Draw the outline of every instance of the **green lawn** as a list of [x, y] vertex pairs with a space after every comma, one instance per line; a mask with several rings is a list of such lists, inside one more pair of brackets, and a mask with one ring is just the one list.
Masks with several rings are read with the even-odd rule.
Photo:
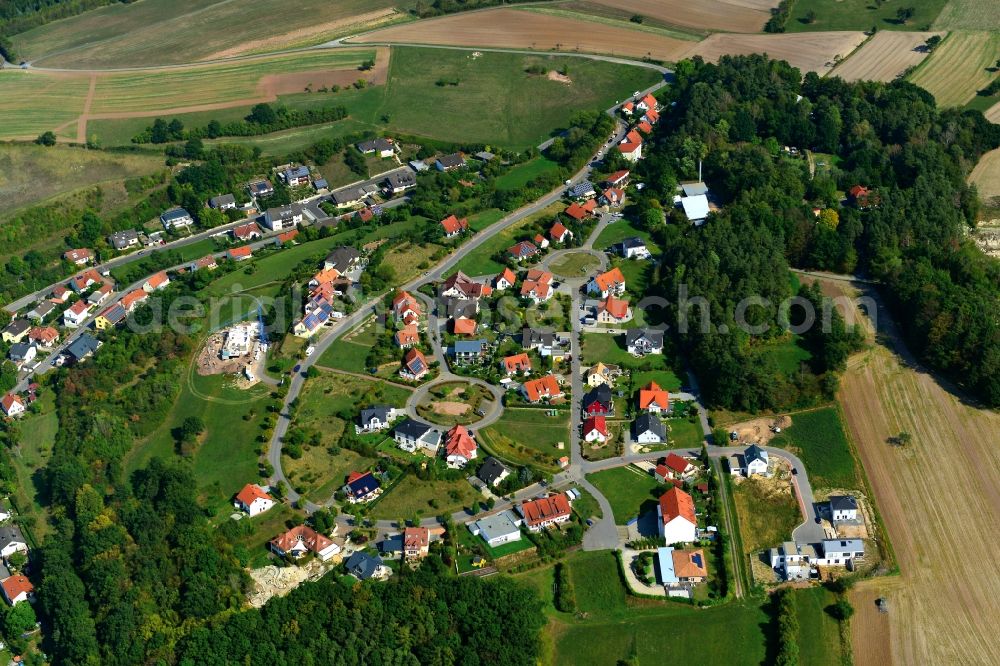
[[40, 538], [49, 531], [45, 508], [42, 503], [41, 498], [47, 491], [42, 471], [50, 459], [58, 427], [58, 419], [54, 402], [54, 393], [45, 389], [38, 402], [40, 410], [38, 414], [30, 413], [22, 418], [18, 424], [20, 439], [20, 446], [11, 452], [11, 459], [17, 479], [13, 495], [19, 510], [24, 514], [35, 519], [32, 530], [35, 537]]
[[550, 266], [553, 273], [561, 277], [568, 278], [573, 278], [584, 277], [596, 273], [600, 265], [599, 260], [591, 254], [580, 252], [571, 252], [564, 255], [554, 262]]
[[[464, 478], [454, 481], [423, 481], [412, 475], [408, 475], [394, 487], [389, 490], [373, 507], [370, 514], [373, 518], [390, 520], [401, 519], [408, 520], [417, 515], [429, 517], [456, 512], [471, 506], [474, 501], [483, 499]], [[455, 494], [459, 499], [453, 499]]]
[[637, 388], [641, 387], [640, 381], [647, 383], [654, 378], [664, 389], [675, 390], [681, 386], [681, 379], [669, 365], [673, 357], [669, 354], [653, 354], [638, 358], [628, 353], [625, 347], [625, 336], [602, 333], [584, 333], [583, 338], [582, 358], [585, 368], [600, 362], [617, 365], [625, 369], [633, 370], [638, 378], [635, 383]]
[[668, 391], [676, 392], [681, 388], [682, 382], [681, 378], [672, 370], [652, 370], [650, 371], [633, 371], [632, 376], [632, 384], [638, 390], [654, 382], [662, 388]]
[[586, 476], [608, 500], [611, 505], [616, 524], [625, 525], [629, 520], [654, 507], [658, 499], [665, 489], [652, 476], [633, 467], [619, 467]]
[[700, 422], [697, 420], [693, 423], [686, 418], [675, 418], [664, 421], [669, 425], [670, 448], [690, 448], [694, 450], [700, 449], [703, 441], [704, 437]]
[[[654, 265], [652, 261], [646, 260], [634, 260], [614, 259], [611, 264], [620, 269], [626, 281], [626, 288], [629, 295], [638, 301], [644, 296], [649, 294], [649, 285], [653, 275]], [[663, 316], [656, 310], [651, 310], [647, 313], [655, 320]]]
[[514, 190], [523, 188], [532, 180], [545, 173], [559, 170], [559, 164], [540, 155], [513, 167], [495, 180], [495, 185], [498, 190]]
[[161, 426], [133, 448], [126, 458], [124, 466], [127, 472], [142, 468], [153, 456], [168, 459], [177, 456], [176, 439], [172, 431], [190, 416], [200, 417], [207, 425], [199, 447], [190, 458], [201, 501], [215, 514], [227, 512], [231, 498], [244, 484], [259, 481], [257, 447], [262, 446], [257, 437], [270, 432], [261, 428], [270, 389], [260, 384], [246, 391], [236, 388], [231, 377], [218, 375], [203, 377], [192, 370], [182, 378], [182, 390], [170, 414]]
[[554, 216], [564, 208], [564, 204], [557, 202], [535, 214], [527, 217], [491, 237], [478, 247], [464, 254], [455, 271], [462, 271], [471, 276], [494, 275], [503, 270], [504, 265], [494, 260], [494, 256], [524, 238], [528, 229], [537, 221]]
[[771, 445], [789, 449], [801, 457], [808, 471], [813, 488], [829, 488], [863, 490], [863, 485], [859, 478], [856, 462], [853, 456], [837, 408], [833, 406], [792, 415], [792, 425], [771, 440]]
[[376, 344], [376, 326], [371, 322], [349, 332], [333, 343], [320, 357], [317, 362], [319, 366], [359, 373], [367, 372], [366, 360], [371, 348]]
[[606, 226], [595, 241], [594, 245], [595, 249], [606, 250], [611, 246], [627, 238], [634, 237], [639, 237], [646, 243], [650, 252], [655, 255], [659, 253], [660, 249], [652, 240], [649, 232], [639, 228], [630, 221], [622, 219]]
[[[548, 410], [532, 408], [514, 408], [508, 407], [498, 422], [478, 433], [484, 445], [503, 459], [517, 463], [531, 465], [550, 470], [557, 469], [556, 459], [569, 454], [569, 412], [565, 410], [557, 412], [557, 416], [546, 416]], [[564, 442], [565, 449], [557, 449], [558, 442]]]
[[[287, 504], [278, 504], [265, 513], [252, 518], [246, 517], [240, 519], [245, 529], [249, 525], [248, 533], [240, 536], [233, 542], [234, 547], [243, 548], [248, 552], [250, 558], [248, 564], [249, 568], [258, 568], [274, 562], [267, 544], [270, 540], [287, 529], [286, 522], [299, 514]], [[231, 520], [226, 517], [221, 520]]]
[[474, 232], [480, 231], [495, 223], [504, 217], [505, 213], [498, 209], [487, 209], [478, 213], [471, 215], [468, 219], [470, 229]]
[[[838, 0], [834, 2], [827, 0], [797, 0], [786, 24], [786, 32], [862, 30], [870, 30], [873, 26], [880, 30], [928, 30], [948, 0], [913, 0], [904, 4], [886, 2], [879, 6], [869, 0]], [[904, 24], [897, 21], [897, 10], [903, 7], [912, 7], [915, 11], [914, 16]], [[811, 23], [807, 19], [811, 11], [815, 17]]]
[[799, 337], [790, 335], [785, 339], [765, 345], [758, 350], [761, 355], [772, 359], [781, 371], [789, 375], [797, 374], [801, 364], [811, 359], [811, 353], [799, 344]]
[[799, 635], [800, 663], [812, 666], [841, 666], [844, 662], [838, 622], [827, 613], [824, 609], [836, 602], [836, 595], [821, 587], [795, 589], [794, 594], [799, 624]]
[[612, 615], [626, 610], [626, 594], [619, 575], [617, 562], [613, 553], [597, 551], [580, 553], [574, 556], [569, 562], [570, 578], [575, 588], [578, 608], [583, 612]]

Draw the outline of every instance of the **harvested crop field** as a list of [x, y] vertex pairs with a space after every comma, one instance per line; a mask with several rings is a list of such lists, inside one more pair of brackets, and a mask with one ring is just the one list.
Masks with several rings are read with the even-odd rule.
[[[1000, 196], [1000, 149], [996, 149], [984, 154], [969, 176], [969, 182], [975, 184], [981, 197], [985, 200]], [[998, 117], [992, 122], [1000, 122], [1000, 117]], [[997, 115], [1000, 116], [1000, 110]]]
[[592, 2], [580, 3], [580, 9], [585, 11], [586, 5], [601, 5], [632, 14], [683, 27], [701, 30], [759, 33], [770, 17], [770, 8], [778, 3], [767, 0], [701, 0], [695, 3], [688, 0], [595, 0]]
[[[996, 600], [1000, 594], [1000, 577], [990, 574], [1000, 566], [1000, 558], [991, 538], [981, 538], [984, 527], [1000, 524], [1000, 459], [995, 454], [996, 434], [1000, 429], [1000, 414], [967, 405], [922, 368], [899, 342], [886, 310], [878, 308], [881, 339], [871, 350], [852, 357], [839, 394], [849, 433], [861, 458], [895, 552], [900, 571], [899, 578], [875, 580], [860, 587], [853, 597], [857, 612], [851, 623], [855, 662], [858, 666], [894, 664], [996, 664], [993, 636]], [[880, 619], [873, 598], [884, 594], [891, 611]], [[887, 440], [905, 430], [913, 439], [904, 446], [891, 446]], [[872, 631], [875, 622], [884, 622], [887, 630]]]
[[929, 54], [924, 44], [927, 39], [934, 35], [944, 36], [944, 33], [881, 31], [832, 71], [831, 75], [840, 77], [847, 81], [870, 80], [888, 82], [893, 80], [908, 69], [921, 63]]
[[402, 43], [524, 49], [591, 52], [642, 58], [647, 56], [663, 61], [676, 61], [685, 57], [692, 42], [648, 32], [614, 27], [602, 27], [591, 21], [535, 12], [504, 8], [503, 9], [457, 14], [378, 30], [351, 40], [350, 43]]
[[956, 32], [949, 34], [928, 60], [908, 79], [933, 94], [939, 106], [961, 106], [973, 98], [978, 90], [986, 86], [995, 75], [987, 69], [993, 66], [1000, 55], [1000, 34], [981, 32]]
[[764, 52], [772, 58], [787, 61], [804, 72], [811, 71], [824, 74], [832, 70], [836, 56], [845, 57], [865, 41], [865, 33], [854, 31], [787, 34], [759, 35], [715, 34], [693, 47], [686, 55], [690, 57], [701, 56], [708, 61], [714, 62], [724, 55], [744, 55]]
[[1000, 124], [1000, 102], [999, 102], [983, 113], [987, 120], [994, 123]]
[[36, 28], [13, 37], [18, 53], [36, 64], [52, 67], [87, 68], [110, 68], [177, 64], [224, 57], [266, 48], [273, 50], [314, 43], [362, 30], [402, 16], [391, 9], [398, 3], [391, 0], [297, 0], [292, 4], [279, 0], [145, 0], [129, 4], [115, 4]]

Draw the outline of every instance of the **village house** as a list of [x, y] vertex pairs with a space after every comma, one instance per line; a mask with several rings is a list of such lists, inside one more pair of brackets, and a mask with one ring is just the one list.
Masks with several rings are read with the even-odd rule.
[[609, 296], [597, 306], [596, 321], [600, 324], [620, 324], [628, 321], [632, 319], [632, 311], [627, 300], [617, 298], [613, 296]]
[[282, 557], [288, 557], [298, 559], [312, 552], [320, 561], [326, 561], [340, 553], [341, 547], [331, 539], [317, 532], [312, 528], [305, 524], [299, 525], [276, 537], [269, 542], [269, 546], [272, 552]]
[[643, 111], [656, 110], [660, 107], [652, 93], [647, 93], [643, 98], [636, 103], [636, 109]]
[[622, 375], [620, 367], [613, 365], [609, 365], [600, 362], [585, 371], [585, 377], [587, 385], [591, 387], [595, 387], [603, 385], [613, 386], [617, 378]]
[[[569, 217], [580, 222], [588, 218], [596, 208], [596, 201], [592, 199], [587, 201], [585, 205], [582, 205], [576, 202], [571, 203], [563, 212]], [[565, 229], [564, 225], [562, 228]]]
[[254, 180], [248, 184], [248, 191], [251, 197], [268, 197], [274, 194], [274, 188], [270, 181], [266, 179]]
[[402, 193], [408, 189], [415, 188], [417, 184], [415, 173], [409, 170], [401, 170], [389, 174], [385, 181], [386, 186], [385, 188], [388, 193], [393, 195]]
[[660, 536], [664, 538], [667, 544], [695, 542], [696, 538], [697, 523], [694, 502], [690, 495], [677, 487], [672, 487], [660, 497], [657, 508], [659, 531]]
[[508, 248], [508, 253], [515, 261], [520, 262], [538, 255], [540, 252], [539, 248], [529, 241], [521, 241]]
[[858, 503], [856, 498], [851, 495], [834, 495], [829, 497], [828, 502], [831, 519], [834, 524], [841, 522], [849, 522], [858, 520]]
[[[573, 233], [561, 222], [556, 222], [551, 228], [549, 232], [550, 237], [554, 242], [561, 243], [565, 243], [573, 238]], [[584, 213], [585, 217], [593, 211], [587, 212], [585, 207], [580, 206], [580, 208]], [[577, 218], [582, 221], [583, 218]]]
[[487, 355], [488, 349], [488, 344], [486, 340], [480, 339], [475, 340], [457, 340], [453, 345], [451, 349], [453, 358], [457, 364], [464, 364], [480, 362]]
[[188, 211], [183, 208], [177, 207], [161, 213], [160, 220], [166, 230], [176, 230], [182, 228], [186, 228], [190, 226], [194, 223], [194, 219]]
[[356, 433], [378, 432], [389, 428], [391, 424], [399, 415], [399, 410], [385, 405], [378, 405], [368, 408], [362, 409], [359, 416], [359, 420], [355, 427]]
[[664, 337], [663, 331], [650, 328], [635, 328], [626, 330], [626, 347], [628, 352], [635, 356], [643, 356], [647, 354], [662, 354]]
[[603, 443], [607, 441], [609, 434], [605, 416], [592, 416], [585, 419], [582, 430], [582, 434], [585, 441]]
[[22, 574], [16, 574], [3, 579], [0, 583], [5, 600], [12, 606], [25, 601], [30, 601], [34, 599], [34, 589], [32, 584], [28, 578]]
[[120, 302], [127, 314], [133, 311], [137, 305], [148, 300], [148, 293], [143, 289], [136, 289], [126, 294], [122, 298]]
[[472, 460], [477, 457], [478, 446], [468, 429], [461, 425], [456, 425], [445, 435], [444, 453], [448, 466], [454, 468], [463, 468]]
[[340, 246], [332, 251], [325, 259], [323, 266], [324, 270], [336, 269], [341, 275], [345, 275], [364, 266], [367, 263], [358, 250], [349, 246]]
[[461, 152], [439, 157], [435, 162], [435, 166], [440, 172], [445, 172], [465, 167], [465, 159]]
[[641, 444], [647, 444], [662, 443], [668, 441], [666, 426], [655, 415], [647, 414], [642, 414], [636, 418], [632, 425], [632, 436], [634, 441]]
[[14, 319], [4, 328], [1, 336], [3, 341], [9, 343], [16, 343], [20, 342], [26, 337], [32, 326], [31, 322], [26, 319]]
[[105, 302], [111, 295], [113, 291], [113, 286], [108, 283], [103, 283], [100, 287], [92, 292], [87, 298], [88, 304], [92, 306], [99, 306]]
[[82, 248], [80, 249], [71, 249], [64, 253], [63, 258], [67, 261], [78, 266], [83, 266], [89, 264], [94, 258], [94, 252], [90, 249]]
[[420, 338], [419, 330], [416, 324], [408, 324], [395, 333], [394, 338], [397, 346], [401, 349], [408, 349], [419, 342]]
[[63, 322], [65, 327], [70, 328], [77, 328], [85, 322], [88, 317], [90, 310], [90, 306], [86, 301], [81, 299], [73, 304], [72, 306], [63, 312]]
[[626, 281], [624, 276], [619, 268], [615, 267], [610, 270], [595, 276], [587, 283], [587, 292], [605, 298], [612, 296], [620, 296], [624, 294], [626, 289]]
[[149, 277], [144, 283], [142, 289], [148, 293], [150, 293], [164, 289], [170, 284], [170, 279], [165, 271], [161, 271]]
[[60, 338], [59, 332], [54, 328], [50, 326], [44, 327], [33, 327], [28, 334], [28, 339], [35, 344], [44, 349], [51, 349], [57, 344]]
[[452, 319], [449, 323], [451, 332], [456, 336], [471, 337], [476, 334], [477, 326], [477, 320], [462, 316], [456, 319]]
[[414, 348], [410, 348], [404, 356], [402, 367], [398, 374], [404, 379], [414, 381], [418, 381], [429, 372], [429, 366], [426, 358], [422, 352]]
[[267, 209], [264, 214], [262, 220], [265, 227], [272, 231], [280, 231], [291, 228], [303, 221], [303, 215], [301, 207], [293, 205], [287, 205]]
[[624, 189], [616, 188], [607, 188], [602, 194], [601, 198], [602, 202], [611, 207], [619, 207], [624, 203], [625, 195]]
[[296, 187], [308, 184], [310, 177], [310, 170], [308, 166], [302, 165], [298, 166], [290, 166], [279, 173], [279, 177], [290, 187]]
[[19, 369], [23, 368], [26, 364], [34, 360], [37, 354], [37, 349], [34, 345], [25, 343], [14, 343], [10, 348], [8, 355], [10, 359]]
[[138, 233], [133, 228], [128, 230], [118, 231], [111, 234], [108, 238], [109, 242], [115, 250], [121, 251], [139, 245]]
[[47, 317], [54, 312], [56, 308], [55, 304], [50, 301], [41, 301], [25, 314], [26, 317], [37, 322], [41, 322]]
[[582, 410], [585, 415], [590, 416], [613, 416], [615, 411], [614, 403], [611, 388], [606, 384], [599, 384], [586, 393], [581, 402]]
[[373, 139], [360, 142], [356, 144], [357, 150], [363, 154], [377, 154], [381, 158], [392, 158], [399, 150], [398, 145], [390, 138], [385, 138], [380, 137]]
[[391, 305], [394, 317], [397, 322], [401, 322], [408, 325], [416, 323], [422, 315], [422, 308], [419, 301], [412, 295], [408, 291], [397, 291]]
[[536, 304], [548, 301], [552, 296], [554, 292], [552, 285], [554, 277], [552, 273], [536, 269], [530, 269], [521, 285], [520, 297], [532, 300]]
[[4, 395], [0, 402], [0, 407], [3, 411], [5, 416], [9, 418], [13, 418], [24, 414], [26, 410], [26, 406], [20, 395], [13, 393], [9, 393]]
[[230, 260], [238, 262], [248, 260], [252, 258], [252, 249], [249, 245], [231, 249], [227, 253], [227, 255]]
[[403, 535], [403, 551], [405, 559], [410, 560], [421, 559], [429, 554], [430, 532], [428, 528], [422, 527], [405, 527]]
[[504, 268], [504, 270], [493, 279], [493, 289], [497, 291], [502, 291], [514, 287], [516, 280], [516, 274], [509, 268]]
[[0, 525], [0, 558], [7, 560], [15, 553], [19, 552], [27, 555], [29, 549], [26, 540], [19, 526], [15, 524]]
[[293, 228], [289, 230], [278, 234], [274, 239], [276, 247], [281, 247], [287, 244], [292, 243], [299, 234], [298, 229]]
[[609, 187], [623, 188], [629, 183], [630, 172], [627, 170], [620, 170], [611, 174], [604, 180], [604, 184]]
[[568, 521], [571, 515], [571, 508], [569, 499], [565, 493], [561, 493], [542, 498], [523, 502], [517, 508], [521, 515], [528, 530], [532, 532], [538, 532], [542, 530]]
[[654, 475], [659, 482], [663, 483], [673, 479], [680, 479], [688, 475], [694, 470], [694, 466], [684, 458], [674, 453], [670, 453], [668, 456], [660, 461], [654, 471]]
[[669, 391], [662, 389], [656, 382], [651, 382], [640, 390], [638, 404], [640, 410], [650, 413], [659, 414], [669, 412], [671, 409], [669, 398]]
[[635, 130], [630, 130], [622, 140], [618, 146], [619, 151], [625, 159], [631, 162], [635, 162], [642, 158], [642, 149], [643, 141], [639, 133]]
[[508, 377], [519, 373], [524, 374], [530, 374], [532, 367], [531, 360], [527, 353], [521, 353], [516, 355], [506, 356], [501, 363], [501, 369]]
[[412, 454], [419, 449], [424, 449], [436, 455], [441, 442], [442, 434], [439, 430], [430, 425], [408, 418], [394, 428], [393, 437], [399, 448]]
[[251, 221], [233, 228], [232, 233], [234, 240], [244, 242], [260, 238], [262, 233], [259, 227], [256, 223]]
[[597, 191], [593, 183], [588, 180], [583, 180], [581, 182], [571, 185], [567, 193], [569, 197], [576, 199], [588, 199], [594, 197]]
[[213, 209], [220, 210], [236, 209], [236, 203], [235, 196], [230, 193], [211, 197], [208, 201], [208, 206]]
[[348, 573], [360, 581], [364, 581], [372, 579], [379, 580], [391, 575], [391, 570], [384, 565], [383, 561], [379, 556], [370, 554], [363, 551], [355, 551], [344, 564]]
[[369, 502], [379, 496], [383, 492], [379, 481], [370, 471], [364, 473], [353, 471], [347, 476], [347, 481], [342, 489], [346, 496], [349, 503], [354, 504]]
[[694, 585], [703, 582], [707, 577], [706, 561], [703, 549], [681, 550], [670, 547], [659, 547], [657, 551], [657, 561], [660, 577], [660, 582], [666, 589], [668, 596], [691, 598], [690, 588]]
[[755, 444], [751, 444], [745, 451], [743, 455], [744, 466], [744, 474], [748, 477], [755, 475], [770, 476], [769, 469], [769, 459], [768, 452], [762, 449]]
[[66, 348], [66, 352], [73, 363], [78, 363], [82, 362], [94, 354], [103, 344], [103, 343], [87, 333], [83, 333]]
[[454, 298], [462, 300], [477, 299], [485, 296], [489, 296], [492, 291], [490, 286], [477, 282], [462, 272], [458, 271], [443, 282], [439, 293], [441, 297], [448, 298]]
[[557, 380], [554, 375], [548, 374], [538, 379], [527, 381], [522, 384], [521, 391], [527, 402], [534, 403], [538, 403], [544, 400], [553, 400], [563, 397], [564, 393]]
[[234, 504], [235, 508], [246, 513], [251, 517], [258, 515], [267, 511], [275, 505], [274, 499], [265, 491], [259, 486], [255, 484], [247, 484], [235, 495]]
[[195, 271], [201, 269], [214, 270], [217, 266], [217, 259], [212, 255], [210, 254], [195, 261], [191, 266], [191, 270]]
[[521, 519], [507, 510], [468, 523], [468, 527], [472, 535], [481, 537], [492, 549], [504, 544], [521, 540], [522, 536], [520, 531]]
[[482, 481], [490, 488], [495, 488], [509, 476], [510, 472], [503, 464], [494, 457], [490, 456], [483, 463], [477, 473], [477, 477]]
[[769, 558], [771, 567], [778, 575], [786, 580], [804, 580], [809, 578], [812, 567], [811, 561], [818, 559], [815, 549], [811, 544], [797, 544], [791, 541], [786, 541], [778, 548], [772, 548], [769, 552]]
[[69, 286], [74, 292], [79, 293], [83, 292], [91, 286], [101, 282], [103, 278], [95, 269], [89, 269], [75, 276], [69, 282]]
[[50, 294], [49, 301], [60, 304], [65, 303], [68, 299], [71, 292], [66, 286], [61, 284], [55, 286]]
[[534, 243], [541, 249], [545, 249], [549, 247], [549, 241], [546, 237], [541, 234], [536, 234], [533, 238]]
[[126, 319], [128, 313], [120, 301], [106, 309], [96, 316], [94, 322], [94, 326], [96, 330], [107, 330], [116, 326]]

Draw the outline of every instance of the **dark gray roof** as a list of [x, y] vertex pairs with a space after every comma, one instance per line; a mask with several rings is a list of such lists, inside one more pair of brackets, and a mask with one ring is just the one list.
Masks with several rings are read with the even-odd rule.
[[273, 191], [273, 187], [269, 180], [264, 179], [252, 182], [249, 184], [249, 188], [252, 194], [257, 195], [266, 192]]
[[625, 239], [624, 239], [617, 244], [617, 246], [621, 247], [623, 250], [634, 249], [646, 246], [646, 244], [641, 238], [637, 237], [630, 237]]
[[210, 198], [209, 203], [210, 207], [215, 208], [219, 208], [225, 205], [235, 205], [235, 198], [233, 194], [225, 194]]
[[0, 528], [0, 550], [13, 543], [27, 543], [18, 525], [6, 525], [1, 527]]
[[605, 384], [601, 384], [587, 392], [584, 397], [582, 403], [584, 408], [596, 401], [608, 406], [610, 406], [612, 399], [612, 392], [610, 387]]
[[626, 344], [631, 345], [642, 338], [646, 339], [655, 346], [663, 346], [663, 331], [650, 328], [635, 328], [626, 330]]
[[495, 155], [488, 151], [480, 151], [475, 154], [475, 157], [483, 161], [490, 161], [494, 159]]
[[352, 247], [346, 246], [341, 246], [332, 251], [325, 259], [325, 263], [331, 267], [336, 269], [342, 273], [348, 271], [352, 263], [358, 260], [361, 256], [359, 251]]
[[665, 440], [667, 437], [665, 425], [654, 415], [650, 414], [642, 414], [633, 422], [633, 433], [635, 437], [645, 432], [650, 431], [657, 435], [661, 440]]
[[364, 199], [366, 195], [365, 191], [361, 187], [353, 186], [334, 191], [329, 195], [336, 204], [350, 204]]
[[457, 340], [453, 345], [455, 354], [464, 353], [481, 353], [486, 343], [485, 340], [480, 339], [478, 340], [472, 340], [468, 341], [464, 340]]
[[463, 317], [470, 318], [475, 318], [478, 313], [478, 306], [475, 300], [460, 299], [452, 297], [444, 298], [444, 307], [447, 318], [459, 318]]
[[172, 221], [191, 217], [189, 213], [184, 209], [179, 207], [164, 212], [160, 217], [163, 222], [170, 222]]
[[67, 352], [78, 360], [82, 360], [96, 351], [100, 345], [100, 342], [90, 335], [85, 333], [68, 346]]
[[744, 455], [745, 463], [748, 464], [755, 460], [766, 461], [765, 452], [755, 444], [752, 444], [745, 450]]
[[327, 180], [321, 178], [313, 181], [313, 186], [317, 189], [325, 189], [329, 187]]
[[411, 187], [416, 185], [416, 180], [414, 172], [407, 170], [405, 171], [399, 171], [391, 173], [386, 179], [390, 187], [394, 189], [404, 187]]
[[25, 332], [31, 328], [32, 323], [25, 319], [14, 319], [2, 331], [16, 336]]
[[409, 418], [404, 421], [395, 427], [394, 431], [408, 438], [419, 439], [425, 435], [429, 431], [434, 428], [429, 425]]
[[109, 238], [110, 241], [114, 246], [119, 248], [127, 246], [130, 242], [138, 239], [138, 233], [133, 228], [112, 233]]
[[837, 495], [829, 497], [829, 502], [832, 510], [857, 510], [858, 508], [857, 499], [853, 496], [848, 495], [844, 496]]
[[403, 549], [403, 535], [395, 535], [386, 538], [377, 544], [377, 547], [382, 554], [389, 554], [401, 552]]
[[459, 153], [453, 153], [455, 154], [445, 155], [438, 158], [437, 161], [443, 168], [448, 168], [464, 166], [465, 162], [463, 156]]
[[28, 312], [34, 312], [39, 316], [44, 318], [46, 316], [55, 309], [55, 305], [49, 301], [42, 301], [36, 305]]
[[126, 318], [127, 313], [123, 305], [120, 302], [115, 304], [100, 314], [112, 324], [117, 324]]
[[380, 557], [371, 555], [362, 551], [356, 551], [346, 562], [347, 571], [361, 580], [366, 580], [372, 577], [378, 568], [383, 562]]
[[32, 345], [21, 343], [16, 343], [11, 345], [9, 352], [9, 355], [12, 360], [17, 361], [24, 360], [32, 348]]
[[288, 180], [309, 176], [310, 171], [308, 166], [301, 165], [299, 166], [287, 169], [283, 172], [285, 179]]
[[526, 348], [538, 345], [551, 346], [555, 341], [555, 333], [553, 329], [549, 328], [529, 328], [527, 327], [522, 330], [521, 338], [522, 346]]
[[391, 408], [385, 405], [377, 405], [372, 407], [360, 410], [360, 421], [362, 425], [367, 425], [373, 418], [377, 418], [381, 422], [385, 423], [388, 419]]
[[480, 468], [477, 475], [480, 479], [491, 486], [495, 483], [498, 478], [506, 471], [506, 467], [495, 458], [490, 455]]

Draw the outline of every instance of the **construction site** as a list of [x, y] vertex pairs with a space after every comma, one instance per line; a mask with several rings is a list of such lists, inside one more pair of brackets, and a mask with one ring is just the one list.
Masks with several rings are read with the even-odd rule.
[[247, 322], [222, 329], [209, 336], [197, 359], [197, 372], [201, 375], [237, 375], [237, 387], [248, 388], [259, 382], [264, 374], [266, 361], [267, 343], [261, 339], [260, 333], [262, 329], [258, 323]]

